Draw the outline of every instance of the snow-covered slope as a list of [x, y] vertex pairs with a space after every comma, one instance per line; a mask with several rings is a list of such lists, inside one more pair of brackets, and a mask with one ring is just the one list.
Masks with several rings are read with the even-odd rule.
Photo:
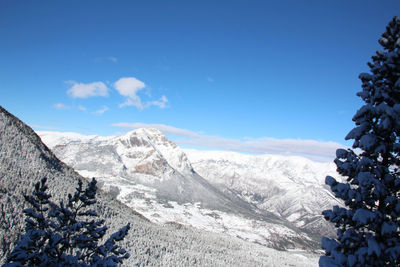
[[231, 235], [281, 249], [296, 248], [319, 249], [320, 236], [312, 236], [278, 214], [274, 214], [267, 209], [260, 209], [252, 203], [244, 199], [233, 190], [220, 190], [194, 171], [184, 152], [156, 129], [138, 129], [116, 137], [81, 137], [75, 134], [68, 133], [38, 132], [45, 143], [49, 144], [57, 156], [84, 176], [98, 178], [103, 186], [102, 188], [108, 191], [121, 201], [142, 214], [152, 221], [160, 223], [175, 222], [215, 232], [225, 232]]
[[[99, 177], [106, 185], [119, 182], [123, 184], [138, 184], [155, 190], [158, 200], [175, 201], [179, 204], [201, 202], [202, 207], [232, 210], [226, 203], [231, 201], [223, 195], [205, 180], [194, 172], [184, 152], [173, 143], [168, 140], [157, 129], [139, 129], [121, 136], [115, 137], [82, 136], [71, 133], [61, 133], [39, 132], [42, 139], [56, 154], [61, 159], [83, 175]], [[234, 207], [235, 211], [240, 207]], [[243, 201], [241, 204], [246, 205]]]
[[[125, 262], [124, 266], [289, 266], [317, 266], [317, 257], [306, 253], [297, 251], [285, 252], [275, 250], [227, 236], [222, 234], [206, 232], [176, 224], [157, 225], [150, 222], [120, 202], [100, 190], [97, 196], [97, 210], [101, 217], [106, 220], [110, 233], [130, 222], [132, 227], [122, 245], [133, 256]], [[73, 192], [79, 179], [86, 181], [71, 168], [59, 160], [41, 141], [34, 131], [0, 106], [0, 235], [0, 265], [4, 262], [6, 254], [12, 249], [18, 236], [23, 228], [24, 218], [22, 211], [25, 205], [23, 195], [28, 193], [32, 190], [32, 186], [44, 176], [48, 177], [48, 185], [54, 201], [65, 199], [67, 194]]]
[[222, 190], [231, 190], [240, 195], [242, 199], [257, 206], [259, 209], [272, 212], [278, 216], [284, 218], [298, 226], [316, 233], [325, 234], [332, 233], [332, 228], [322, 217], [321, 212], [335, 205], [342, 205], [333, 195], [324, 182], [326, 175], [338, 177], [335, 164], [315, 162], [305, 158], [274, 155], [262, 155], [258, 156], [241, 154], [232, 152], [187, 150], [185, 151], [192, 165], [197, 172], [211, 183]]

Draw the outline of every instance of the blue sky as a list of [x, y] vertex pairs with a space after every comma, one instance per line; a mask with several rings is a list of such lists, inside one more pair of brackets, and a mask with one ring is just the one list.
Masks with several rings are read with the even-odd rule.
[[280, 1], [20, 1], [0, 0], [0, 104], [37, 130], [73, 131], [85, 134], [114, 135], [139, 126], [157, 127], [182, 146], [234, 150], [252, 153], [306, 154], [331, 155], [338, 144], [349, 145], [343, 138], [354, 125], [351, 118], [362, 103], [355, 94], [360, 90], [359, 73], [368, 71], [366, 63], [379, 47], [377, 40], [393, 16], [400, 13], [400, 1], [324, 1], [310, 0]]

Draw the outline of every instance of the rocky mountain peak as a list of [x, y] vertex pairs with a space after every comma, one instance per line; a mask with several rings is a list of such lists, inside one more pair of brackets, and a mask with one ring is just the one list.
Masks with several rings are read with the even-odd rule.
[[[158, 157], [157, 161], [164, 160], [175, 170], [184, 174], [192, 172], [193, 168], [187, 158], [186, 154], [173, 142], [167, 139], [165, 135], [159, 130], [152, 128], [139, 128], [116, 138], [125, 148], [127, 150], [125, 153], [138, 152], [138, 147], [143, 153], [145, 148], [148, 150], [142, 156], [146, 158], [151, 157]], [[147, 163], [142, 166], [149, 166]], [[122, 149], [119, 150], [123, 153]]]

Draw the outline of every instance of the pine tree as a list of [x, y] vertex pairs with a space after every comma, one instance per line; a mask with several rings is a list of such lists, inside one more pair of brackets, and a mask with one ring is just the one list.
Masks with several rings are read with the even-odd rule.
[[78, 181], [78, 186], [73, 196], [69, 194], [67, 204], [61, 201], [58, 205], [50, 201], [51, 195], [46, 193], [47, 189], [46, 180], [48, 179], [44, 178], [36, 184], [32, 195], [23, 197], [32, 207], [24, 210], [26, 226], [25, 231], [17, 245], [8, 257], [7, 262], [4, 266], [115, 266], [130, 256], [125, 249], [120, 248], [116, 243], [125, 237], [130, 227], [129, 223], [111, 236], [101, 246], [99, 243], [106, 234], [107, 228], [104, 224], [104, 220], [98, 220], [94, 219], [99, 215], [89, 207], [96, 203], [96, 180], [94, 179], [88, 184], [86, 189], [83, 189], [83, 184], [81, 180]]
[[332, 210], [327, 210], [323, 212], [325, 219], [336, 224], [337, 230], [337, 239], [322, 238], [322, 248], [326, 250], [326, 255], [320, 258], [320, 266], [400, 266], [400, 235], [399, 231], [400, 221], [400, 124], [400, 21], [399, 17], [394, 17], [387, 27], [379, 41], [384, 51], [378, 50], [369, 63], [370, 73], [361, 73], [359, 77], [362, 83], [362, 91], [357, 94], [365, 103], [356, 113], [353, 120], [357, 126], [346, 135], [346, 139], [354, 139], [353, 149], [346, 150], [342, 149], [337, 150], [335, 162], [339, 173], [346, 178], [346, 182], [342, 183], [337, 181], [332, 177], [326, 177], [326, 182], [337, 197], [344, 201], [345, 207], [334, 206]]

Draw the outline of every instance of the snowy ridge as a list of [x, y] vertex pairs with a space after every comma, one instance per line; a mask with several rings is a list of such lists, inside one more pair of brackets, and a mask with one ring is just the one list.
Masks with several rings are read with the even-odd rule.
[[338, 177], [335, 164], [315, 162], [306, 158], [295, 156], [265, 155], [253, 156], [233, 152], [213, 151], [201, 151], [185, 149], [187, 155], [196, 171], [214, 185], [220, 188], [235, 191], [246, 201], [255, 205], [262, 210], [267, 210], [294, 223], [299, 227], [323, 234], [332, 233], [332, 229], [322, 217], [321, 212], [335, 205], [341, 205], [325, 184], [325, 177], [329, 175]]
[[[152, 168], [151, 164], [146, 168], [145, 164], [150, 163], [154, 163], [158, 160], [165, 160], [171, 167], [180, 172], [185, 173], [191, 172], [192, 168], [186, 157], [185, 153], [171, 141], [167, 140], [165, 136], [156, 129], [138, 129], [116, 137], [105, 137], [93, 135], [86, 136], [81, 134], [69, 132], [38, 132], [43, 142], [47, 144], [51, 148], [60, 149], [67, 145], [71, 147], [75, 146], [77, 150], [82, 145], [99, 145], [104, 148], [107, 146], [115, 146], [118, 154], [121, 158], [120, 160], [127, 164], [126, 168], [137, 169], [138, 172], [143, 171], [143, 173], [150, 172]], [[142, 164], [143, 168], [135, 168]]]
[[[300, 157], [292, 158], [269, 156], [255, 157], [236, 153], [218, 152], [211, 153], [181, 149], [156, 129], [138, 129], [119, 136], [111, 137], [83, 136], [67, 133], [43, 134], [38, 132], [44, 142], [49, 144], [58, 157], [78, 171], [82, 176], [98, 178], [103, 188], [124, 203], [142, 214], [153, 222], [164, 223], [174, 222], [215, 232], [223, 232], [262, 244], [282, 249], [296, 248], [319, 249], [320, 233], [331, 232], [331, 230], [321, 217], [320, 210], [325, 206], [331, 205], [333, 197], [329, 192], [321, 191], [323, 180], [327, 173], [323, 169], [331, 165], [319, 165], [309, 160]], [[269, 172], [274, 177], [266, 179], [264, 174]], [[310, 231], [317, 235], [308, 235]]]
[[[72, 166], [82, 175], [86, 177], [97, 177], [105, 189], [124, 203], [138, 211], [154, 222], [162, 223], [177, 222], [216, 232], [224, 232], [247, 239], [251, 232], [254, 237], [250, 239], [259, 243], [280, 248], [311, 247], [316, 248], [318, 243], [303, 233], [298, 233], [275, 218], [273, 222], [265, 222], [253, 223], [256, 216], [260, 220], [260, 215], [251, 213], [252, 206], [232, 195], [227, 196], [213, 187], [201, 177], [195, 173], [182, 150], [163, 136], [158, 130], [139, 129], [118, 137], [104, 138], [102, 143], [96, 143], [91, 141], [100, 139], [95, 137], [81, 139], [81, 143], [68, 141], [69, 134], [57, 133], [51, 140], [59, 139], [61, 143], [53, 146], [53, 150], [59, 157]], [[276, 231], [272, 233], [268, 230], [261, 231], [256, 228], [265, 229], [275, 229]], [[243, 214], [253, 219], [242, 219]], [[264, 228], [260, 228], [260, 223], [264, 225]], [[175, 170], [171, 165], [178, 166]], [[42, 137], [45, 142], [47, 137]], [[228, 214], [237, 214], [233, 216]]]
[[[109, 195], [100, 190], [97, 197], [97, 205], [100, 216], [105, 219], [111, 233], [131, 221], [132, 228], [127, 238], [123, 240], [121, 245], [133, 256], [124, 262], [124, 266], [269, 266], [316, 266], [318, 257], [304, 251], [294, 251], [284, 252], [247, 242], [221, 234], [201, 231], [174, 223], [161, 226], [153, 224]], [[24, 217], [22, 213], [24, 206], [23, 194], [29, 193], [32, 189], [32, 185], [44, 176], [48, 178], [49, 191], [53, 194], [54, 201], [66, 198], [66, 194], [74, 191], [78, 179], [82, 179], [86, 183], [85, 179], [77, 174], [74, 170], [59, 160], [42, 142], [32, 129], [10, 114], [0, 106], [0, 204], [1, 212], [0, 221], [0, 264], [4, 263], [6, 254], [11, 250], [24, 224]]]
[[109, 138], [111, 137], [103, 137], [95, 135], [85, 135], [73, 132], [58, 132], [44, 131], [40, 131], [40, 136], [42, 140], [45, 140], [46, 145], [50, 147], [53, 147], [58, 144], [73, 142], [77, 142], [90, 141], [92, 142], [96, 140], [104, 140]]
[[129, 136], [134, 133], [141, 136], [145, 136], [154, 149], [165, 158], [169, 165], [176, 170], [184, 174], [190, 173], [193, 169], [187, 158], [185, 153], [174, 143], [167, 139], [159, 130], [153, 128], [147, 129], [149, 128], [142, 128], [135, 131], [129, 132], [124, 136]]

